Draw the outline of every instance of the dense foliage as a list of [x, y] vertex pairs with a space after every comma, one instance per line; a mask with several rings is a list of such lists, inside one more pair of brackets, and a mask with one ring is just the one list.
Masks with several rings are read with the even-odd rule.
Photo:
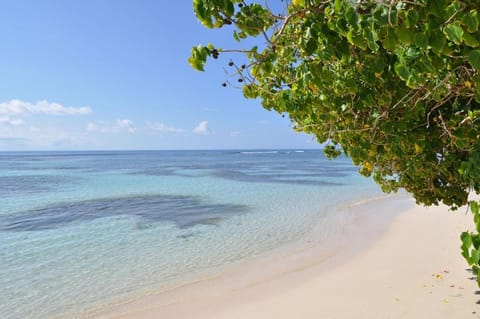
[[[233, 60], [229, 64], [241, 83], [245, 98], [260, 98], [264, 108], [287, 114], [295, 125], [295, 129], [315, 135], [319, 143], [328, 143], [324, 150], [329, 157], [337, 156], [342, 152], [351, 158], [363, 175], [370, 176], [388, 193], [402, 188], [411, 193], [419, 203], [430, 205], [442, 202], [454, 209], [467, 203], [470, 191], [480, 192], [480, 18], [478, 14], [479, 0], [383, 0], [331, 1], [309, 0], [277, 1], [276, 7], [282, 6], [280, 14], [271, 9], [268, 2], [248, 2], [240, 0], [193, 0], [196, 17], [205, 26], [211, 28], [229, 27], [233, 29], [233, 38], [241, 43], [246, 38], [258, 45], [227, 51], [241, 53], [246, 62], [240, 65]], [[480, 270], [480, 217], [477, 202], [470, 202], [478, 231], [462, 233], [463, 254], [477, 275]], [[196, 70], [203, 70], [208, 57], [215, 59], [228, 52], [211, 45], [193, 47], [189, 62]]]

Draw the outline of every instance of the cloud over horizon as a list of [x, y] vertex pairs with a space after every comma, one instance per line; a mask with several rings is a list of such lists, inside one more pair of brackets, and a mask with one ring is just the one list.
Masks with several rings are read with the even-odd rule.
[[21, 116], [32, 115], [36, 114], [53, 115], [59, 116], [60, 115], [83, 115], [90, 114], [92, 111], [90, 107], [78, 107], [64, 106], [58, 103], [52, 103], [45, 100], [39, 101], [33, 104], [29, 102], [22, 101], [17, 99], [12, 99], [12, 100], [0, 103], [0, 114], [8, 115]]
[[175, 127], [167, 125], [163, 123], [154, 122], [156, 123], [147, 122], [146, 125], [149, 130], [155, 131], [163, 133], [185, 133], [188, 131], [187, 130], [180, 128]]
[[87, 124], [87, 132], [112, 133], [116, 133], [127, 132], [132, 134], [136, 132], [136, 128], [132, 120], [126, 119], [118, 119], [115, 123], [103, 122], [104, 121], [95, 122], [91, 122]]
[[211, 131], [208, 124], [208, 121], [202, 121], [193, 129], [193, 133], [201, 135], [206, 135], [210, 133], [211, 133]]

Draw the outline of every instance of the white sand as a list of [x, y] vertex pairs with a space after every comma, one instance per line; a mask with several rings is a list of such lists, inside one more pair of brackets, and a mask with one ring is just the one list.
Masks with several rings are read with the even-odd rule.
[[[472, 227], [471, 217], [464, 209], [452, 213], [444, 207], [425, 208], [416, 206], [398, 215], [388, 227], [368, 224], [368, 233], [362, 232], [360, 227], [350, 229], [340, 252], [332, 256], [325, 251], [317, 256], [310, 254], [294, 254], [284, 258], [274, 257], [253, 262], [247, 266], [228, 271], [216, 278], [206, 280], [167, 292], [144, 297], [140, 300], [115, 307], [96, 316], [102, 318], [146, 319], [151, 318], [226, 318], [230, 319], [303, 318], [329, 319], [372, 318], [480, 318], [480, 309], [478, 289], [460, 253], [460, 232]], [[396, 209], [395, 201], [390, 200], [385, 208]], [[294, 267], [278, 267], [282, 262], [293, 263]], [[376, 237], [369, 241], [363, 237]], [[366, 205], [366, 212], [372, 206]], [[358, 224], [364, 223], [360, 217]]]

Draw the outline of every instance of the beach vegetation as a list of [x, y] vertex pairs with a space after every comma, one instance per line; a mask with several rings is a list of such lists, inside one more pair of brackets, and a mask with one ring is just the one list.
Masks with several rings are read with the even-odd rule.
[[207, 60], [230, 54], [226, 67], [230, 72], [229, 78], [218, 85], [241, 87], [246, 98], [259, 99], [265, 109], [287, 115], [293, 123], [295, 130], [313, 135], [324, 147], [326, 156], [333, 158], [343, 153], [357, 165], [361, 174], [372, 177], [386, 193], [403, 189], [413, 195], [417, 203], [428, 205], [445, 204], [454, 210], [469, 203], [477, 229], [462, 233], [462, 252], [478, 279], [480, 270], [480, 218], [478, 201], [469, 201], [469, 194], [480, 192], [480, 23], [478, 0], [351, 0], [244, 1], [240, 0], [193, 0], [195, 16], [206, 28], [230, 28], [233, 40], [229, 49], [223, 49], [212, 44], [194, 46], [189, 62], [194, 69], [203, 71]]

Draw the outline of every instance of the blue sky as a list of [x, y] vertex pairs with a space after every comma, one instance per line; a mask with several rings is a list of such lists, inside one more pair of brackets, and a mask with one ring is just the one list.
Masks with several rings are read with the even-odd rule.
[[219, 60], [209, 62], [204, 73], [197, 72], [190, 68], [187, 61], [192, 45], [211, 42], [222, 47], [237, 48], [241, 46], [231, 38], [231, 30], [206, 30], [194, 17], [191, 1], [123, 0], [3, 0], [0, 5], [0, 150], [148, 149], [212, 149], [241, 148], [314, 148], [318, 146], [311, 136], [294, 132], [288, 119], [263, 109], [258, 100], [245, 100], [239, 89], [222, 87], [221, 83], [231, 78], [225, 72], [229, 59], [235, 57], [221, 55]]

